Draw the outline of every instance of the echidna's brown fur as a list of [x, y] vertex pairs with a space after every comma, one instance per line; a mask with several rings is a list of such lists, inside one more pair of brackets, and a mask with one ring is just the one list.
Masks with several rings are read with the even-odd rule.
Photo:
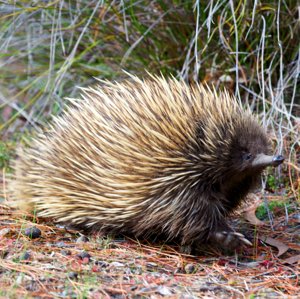
[[[206, 240], [214, 233], [220, 231], [230, 231], [225, 217], [236, 208], [260, 177], [261, 170], [268, 165], [252, 166], [252, 162], [258, 155], [267, 154], [268, 142], [265, 132], [254, 117], [226, 92], [222, 92], [219, 96], [214, 92], [200, 85], [190, 87], [173, 79], [168, 81], [158, 77], [142, 81], [133, 76], [135, 82], [113, 83], [84, 90], [83, 100], [70, 100], [74, 106], [67, 109], [63, 116], [55, 119], [55, 123], [49, 132], [39, 136], [30, 147], [20, 151], [15, 167], [17, 175], [12, 184], [14, 191], [14, 205], [24, 210], [32, 210], [37, 205], [38, 215], [52, 217], [61, 222], [67, 222], [79, 227], [118, 232], [130, 232], [137, 235], [165, 233], [171, 238], [180, 237], [183, 242], [202, 241]], [[250, 161], [244, 161], [245, 154], [250, 156]]]

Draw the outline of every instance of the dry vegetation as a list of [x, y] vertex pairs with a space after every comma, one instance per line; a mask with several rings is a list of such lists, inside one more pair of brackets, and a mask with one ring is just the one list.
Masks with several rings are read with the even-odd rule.
[[[90, 1], [11, 1], [1, 0], [0, 5], [0, 132], [0, 167], [3, 167], [0, 233], [0, 297], [7, 298], [271, 298], [299, 298], [300, 289], [299, 278], [300, 241], [299, 230], [300, 215], [298, 206], [299, 196], [299, 108], [300, 34], [299, 30], [300, 4], [296, 1], [241, 1], [206, 1], [168, 0], [140, 1], [125, 0], [111, 1], [98, 0]], [[92, 235], [86, 241], [79, 232], [53, 224], [50, 219], [42, 219], [10, 210], [5, 206], [9, 196], [6, 183], [16, 143], [51, 120], [51, 114], [59, 115], [67, 103], [63, 97], [78, 97], [76, 85], [83, 87], [95, 84], [93, 77], [121, 80], [126, 76], [122, 69], [140, 76], [146, 76], [145, 68], [154, 73], [172, 74], [179, 79], [191, 82], [206, 82], [220, 88], [225, 87], [241, 101], [256, 113], [267, 128], [274, 145], [274, 152], [283, 154], [287, 161], [279, 170], [268, 169], [263, 179], [265, 190], [250, 196], [246, 209], [232, 218], [232, 225], [253, 242], [253, 247], [243, 247], [234, 256], [207, 245], [197, 248], [194, 256], [186, 256], [178, 253], [178, 245], [157, 240], [139, 240], [122, 236]], [[25, 229], [35, 227], [41, 231], [41, 235], [33, 239], [27, 236]]]

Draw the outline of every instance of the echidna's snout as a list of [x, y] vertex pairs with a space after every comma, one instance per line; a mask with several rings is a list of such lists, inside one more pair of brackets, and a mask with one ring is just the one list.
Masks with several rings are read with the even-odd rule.
[[272, 166], [276, 167], [283, 163], [284, 159], [281, 155], [273, 156], [271, 156], [263, 154], [259, 154], [254, 160], [252, 164], [254, 168], [255, 167], [257, 167], [266, 168], [264, 167]]
[[272, 165], [276, 167], [283, 163], [284, 161], [284, 160], [283, 156], [279, 155], [278, 155], [274, 157], [272, 163]]

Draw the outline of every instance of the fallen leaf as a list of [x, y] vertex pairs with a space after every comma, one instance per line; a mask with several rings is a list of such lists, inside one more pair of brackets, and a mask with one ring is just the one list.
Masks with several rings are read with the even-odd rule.
[[261, 237], [259, 236], [258, 238], [265, 243], [272, 246], [277, 247], [278, 251], [277, 257], [278, 257], [287, 251], [289, 248], [288, 246], [279, 241], [269, 237]]
[[249, 221], [251, 223], [257, 226], [259, 226], [265, 224], [265, 223], [261, 221], [256, 217], [255, 212], [257, 208], [259, 205], [255, 204], [257, 205], [253, 205], [245, 210], [245, 219]]
[[284, 260], [283, 263], [293, 264], [298, 262], [300, 259], [300, 255], [295, 255], [297, 256], [293, 256]]

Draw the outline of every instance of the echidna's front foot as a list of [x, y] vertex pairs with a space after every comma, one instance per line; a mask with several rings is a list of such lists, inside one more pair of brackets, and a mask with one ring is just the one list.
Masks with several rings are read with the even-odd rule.
[[243, 244], [252, 245], [252, 243], [248, 240], [240, 233], [239, 233], [232, 231], [218, 231], [211, 235], [210, 240], [211, 242], [216, 243], [221, 246], [224, 250], [229, 251], [233, 251], [237, 249], [239, 245]]

